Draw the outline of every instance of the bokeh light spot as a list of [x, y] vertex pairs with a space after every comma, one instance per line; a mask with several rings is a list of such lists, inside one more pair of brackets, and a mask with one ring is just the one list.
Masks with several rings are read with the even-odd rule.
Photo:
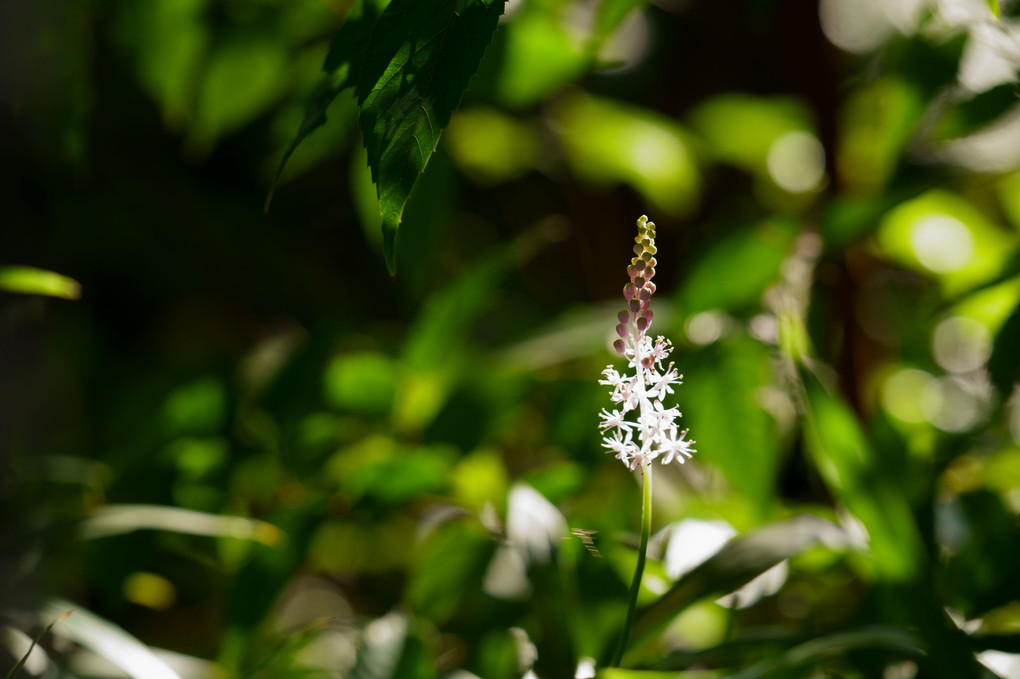
[[932, 345], [934, 358], [941, 367], [950, 372], [960, 373], [967, 372], [980, 368], [989, 358], [992, 346], [991, 334], [985, 325], [973, 319], [962, 316], [953, 316], [939, 323], [933, 334]]
[[915, 369], [903, 369], [893, 374], [887, 378], [882, 388], [881, 395], [882, 405], [890, 415], [902, 421], [910, 423], [920, 423], [926, 420], [925, 414], [920, 405], [922, 394], [934, 383], [935, 379], [931, 374]]
[[966, 267], [974, 253], [974, 243], [970, 231], [960, 220], [946, 215], [934, 215], [920, 220], [913, 227], [910, 238], [912, 247], [920, 263], [932, 271], [938, 273], [951, 273]]
[[814, 135], [801, 130], [794, 130], [781, 135], [769, 147], [766, 162], [769, 173], [775, 183], [783, 189], [792, 193], [802, 193], [810, 191], [818, 187], [824, 178], [825, 170], [825, 154], [822, 145]]

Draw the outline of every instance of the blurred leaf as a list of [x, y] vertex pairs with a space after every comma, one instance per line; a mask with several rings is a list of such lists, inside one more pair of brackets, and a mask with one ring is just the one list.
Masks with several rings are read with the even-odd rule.
[[898, 263], [920, 272], [936, 276], [946, 294], [952, 295], [993, 279], [1003, 269], [1010, 253], [1017, 243], [1016, 235], [1000, 229], [969, 201], [960, 196], [941, 189], [934, 189], [901, 204], [883, 218], [877, 234], [880, 253]]
[[332, 41], [323, 66], [325, 73], [310, 97], [300, 126], [294, 138], [284, 152], [267, 195], [264, 208], [267, 213], [276, 186], [290, 157], [307, 136], [327, 123], [327, 109], [338, 94], [347, 88], [355, 86], [360, 75], [362, 59], [371, 42], [379, 16], [388, 4], [390, 0], [357, 0], [346, 16], [343, 24]]
[[391, 357], [375, 352], [360, 352], [335, 357], [326, 369], [324, 387], [327, 400], [336, 407], [363, 415], [384, 414], [388, 413], [392, 406], [397, 375], [397, 367]]
[[213, 141], [223, 135], [233, 131], [257, 117], [289, 86], [289, 80], [284, 76], [289, 60], [289, 53], [285, 47], [268, 35], [254, 33], [240, 35], [221, 41], [211, 55], [201, 83], [195, 121], [189, 132], [189, 142], [194, 152], [205, 154]]
[[394, 0], [379, 18], [373, 40], [368, 44], [358, 81], [361, 127], [383, 215], [384, 253], [388, 270], [394, 276], [396, 261], [396, 234], [406, 202], [418, 177], [422, 173], [483, 54], [495, 29], [506, 0], [444, 0], [440, 3], [429, 3], [418, 0]]
[[1020, 306], [1019, 304], [1001, 328], [995, 338], [992, 353], [988, 362], [988, 368], [991, 379], [1003, 398], [1008, 398], [1012, 393], [1015, 386], [1020, 380], [1020, 360], [1018, 360], [1018, 351], [1020, 351]]
[[892, 72], [884, 75], [873, 82], [849, 92], [839, 112], [840, 132], [835, 159], [840, 179], [851, 192], [885, 199], [888, 180], [893, 176], [919, 120], [925, 102], [912, 83]]
[[662, 598], [639, 613], [631, 638], [636, 642], [649, 636], [666, 625], [685, 608], [699, 599], [728, 593], [738, 589], [785, 559], [798, 555], [818, 543], [842, 547], [847, 541], [842, 529], [832, 523], [810, 515], [801, 515], [791, 519], [768, 525], [747, 534], [735, 537], [714, 555], [680, 578]]
[[408, 602], [416, 613], [442, 625], [454, 619], [469, 619], [474, 617], [462, 609], [476, 607], [488, 564], [496, 548], [496, 543], [483, 532], [461, 522], [454, 522], [441, 525], [431, 533], [417, 549], [417, 554], [406, 596]]
[[450, 480], [458, 500], [471, 507], [482, 507], [487, 501], [497, 507], [505, 496], [508, 484], [507, 472], [501, 456], [497, 450], [489, 449], [480, 449], [462, 458], [452, 471]]
[[972, 97], [949, 106], [936, 123], [935, 136], [941, 140], [962, 137], [973, 133], [1002, 116], [1015, 107], [1019, 103], [1017, 84], [1012, 82], [991, 88]]
[[909, 505], [903, 492], [894, 479], [881, 467], [854, 414], [844, 402], [828, 392], [809, 370], [800, 370], [806, 391], [805, 442], [815, 465], [830, 490], [864, 526], [880, 574], [892, 580], [906, 581], [913, 577], [924, 554], [920, 537]]
[[161, 530], [185, 534], [254, 540], [267, 545], [276, 545], [283, 537], [281, 531], [273, 525], [265, 522], [237, 516], [216, 515], [168, 506], [123, 504], [101, 507], [82, 522], [79, 528], [80, 538], [86, 540], [125, 534], [140, 530]]
[[393, 459], [372, 462], [359, 466], [343, 483], [354, 499], [369, 496], [387, 504], [400, 504], [428, 494], [439, 494], [449, 487], [450, 460], [453, 451], [442, 448], [420, 448], [401, 452]]
[[207, 22], [208, 0], [153, 0], [149, 2], [129, 4], [123, 17], [123, 40], [135, 43], [135, 62], [142, 84], [159, 105], [165, 126], [175, 131], [185, 128], [194, 114], [195, 98], [195, 80], [202, 68], [208, 52], [212, 33]]
[[778, 279], [781, 265], [786, 258], [799, 228], [793, 219], [774, 218], [760, 223], [725, 230], [727, 234], [707, 250], [692, 258], [692, 266], [677, 293], [678, 305], [684, 316], [688, 318], [699, 312], [714, 309], [737, 310], [749, 307], [760, 308], [761, 297], [765, 290]]
[[49, 296], [72, 300], [80, 299], [81, 287], [78, 282], [68, 277], [50, 271], [24, 266], [1, 266], [0, 271], [0, 291], [16, 293]]
[[119, 627], [95, 614], [59, 599], [48, 599], [37, 608], [36, 616], [43, 624], [65, 615], [70, 610], [74, 609], [74, 615], [68, 617], [52, 632], [57, 636], [69, 640], [93, 651], [115, 665], [133, 679], [182, 679], [166, 663], [158, 658], [148, 647]]
[[219, 379], [209, 376], [178, 387], [167, 397], [163, 407], [163, 414], [168, 434], [210, 434], [218, 431], [223, 425], [227, 410], [225, 387]]
[[691, 670], [666, 672], [651, 670], [639, 670], [615, 668], [608, 668], [597, 671], [596, 675], [597, 679], [721, 679], [728, 676], [724, 670]]
[[394, 418], [398, 428], [415, 430], [425, 426], [436, 416], [448, 396], [453, 382], [467, 359], [472, 327], [482, 312], [494, 302], [494, 291], [503, 277], [516, 266], [529, 259], [549, 241], [550, 233], [535, 227], [522, 234], [510, 246], [502, 246], [481, 257], [449, 284], [429, 298], [409, 333], [403, 356], [407, 372], [398, 388], [397, 404]]
[[493, 109], [473, 108], [457, 112], [451, 120], [445, 137], [446, 147], [458, 165], [481, 183], [488, 185], [498, 184], [520, 177], [536, 165], [538, 152], [536, 135], [527, 123], [518, 121]]
[[766, 172], [768, 153], [774, 142], [786, 133], [797, 131], [811, 132], [810, 113], [806, 105], [798, 100], [787, 98], [768, 99], [745, 94], [729, 93], [714, 97], [698, 105], [689, 116], [693, 129], [707, 141], [710, 153], [721, 160], [751, 171]]
[[1001, 12], [1000, 7], [999, 0], [985, 0], [988, 7], [991, 12], [997, 19], [1001, 17]]
[[375, 619], [367, 625], [362, 636], [363, 642], [358, 651], [356, 663], [347, 676], [351, 679], [403, 679], [397, 672], [408, 638], [409, 619], [403, 613], [393, 612]]
[[602, 0], [596, 16], [595, 27], [592, 38], [592, 44], [596, 48], [608, 39], [623, 22], [631, 12], [646, 5], [648, 0]]
[[699, 195], [701, 179], [683, 129], [673, 121], [650, 110], [626, 106], [610, 100], [574, 93], [560, 101], [555, 111], [556, 130], [561, 136], [569, 165], [582, 178], [596, 185], [610, 185], [624, 181], [637, 190], [660, 211], [675, 216], [686, 214], [694, 207]]
[[54, 626], [74, 613], [73, 609], [66, 611], [46, 625], [32, 640], [28, 649], [19, 660], [9, 671], [6, 676], [6, 679], [13, 679], [26, 663], [41, 639], [52, 630]]
[[815, 661], [834, 656], [843, 656], [849, 652], [860, 649], [878, 649], [890, 651], [906, 658], [921, 658], [927, 654], [921, 647], [919, 639], [910, 631], [898, 627], [876, 626], [834, 633], [812, 639], [796, 646], [776, 657], [765, 660], [745, 669], [728, 675], [729, 679], [758, 679], [771, 676], [776, 677], [792, 676], [792, 672]]
[[537, 5], [527, 5], [514, 17], [512, 27], [500, 35], [502, 50], [499, 70], [494, 75], [497, 100], [513, 109], [523, 109], [537, 104], [568, 83], [577, 79], [586, 71], [590, 60], [567, 29], [559, 8]]
[[732, 487], [751, 501], [763, 517], [774, 498], [774, 483], [780, 460], [775, 420], [758, 405], [758, 389], [771, 382], [770, 351], [763, 344], [745, 337], [707, 347], [689, 362], [683, 387], [677, 391], [677, 399], [691, 429], [691, 438], [697, 441], [697, 448], [707, 461], [720, 469]]

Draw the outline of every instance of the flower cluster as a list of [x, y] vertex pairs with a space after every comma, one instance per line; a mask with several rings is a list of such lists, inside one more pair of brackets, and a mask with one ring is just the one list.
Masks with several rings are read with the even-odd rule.
[[[694, 441], [686, 441], [687, 429], [680, 430], [675, 422], [681, 415], [676, 407], [665, 408], [663, 401], [683, 379], [672, 362], [663, 368], [663, 362], [672, 351], [672, 343], [660, 336], [653, 340], [648, 333], [653, 319], [650, 303], [656, 287], [651, 281], [655, 274], [655, 224], [642, 215], [637, 222], [639, 231], [634, 249], [635, 255], [628, 269], [630, 280], [623, 290], [627, 308], [619, 313], [618, 338], [614, 343], [615, 350], [627, 359], [633, 374], [621, 374], [610, 365], [605, 369], [600, 384], [612, 387], [611, 401], [619, 407], [611, 411], [602, 409], [600, 427], [604, 434], [603, 445], [632, 470], [661, 456], [664, 465], [675, 460], [682, 463], [696, 452], [692, 447]], [[635, 413], [634, 419], [627, 419], [631, 413]]]

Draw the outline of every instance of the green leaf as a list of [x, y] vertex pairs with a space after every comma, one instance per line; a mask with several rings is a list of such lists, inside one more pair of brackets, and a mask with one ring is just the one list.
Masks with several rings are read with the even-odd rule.
[[892, 580], [907, 580], [914, 575], [923, 556], [923, 547], [910, 507], [902, 490], [888, 472], [882, 468], [855, 416], [847, 404], [827, 390], [810, 371], [802, 369], [806, 398], [805, 423], [805, 446], [829, 489], [863, 525], [867, 532], [869, 545], [875, 558], [878, 573]]
[[723, 309], [760, 308], [760, 299], [765, 290], [779, 278], [781, 266], [788, 254], [800, 226], [793, 220], [784, 218], [773, 218], [754, 224], [726, 230], [728, 234], [694, 259], [691, 270], [679, 291], [678, 298], [681, 311], [688, 316], [711, 309]]
[[311, 95], [298, 131], [282, 157], [265, 201], [264, 212], [268, 213], [273, 194], [287, 162], [303, 140], [327, 122], [327, 111], [330, 104], [346, 88], [356, 85], [361, 69], [362, 58], [371, 41], [378, 19], [390, 0], [358, 0], [347, 15], [344, 22], [331, 43], [329, 51], [323, 65], [324, 76]]
[[723, 473], [731, 486], [765, 515], [774, 497], [774, 483], [779, 463], [778, 440], [775, 421], [758, 403], [760, 387], [771, 382], [770, 353], [764, 345], [748, 338], [741, 338], [734, 341], [715, 344], [698, 353], [695, 361], [688, 360], [684, 386], [677, 392], [677, 399], [698, 449]]
[[414, 185], [436, 148], [441, 133], [449, 121], [494, 32], [506, 0], [444, 0], [438, 4], [412, 0], [394, 0], [382, 14], [364, 58], [358, 84], [361, 127], [383, 216], [384, 255], [391, 276], [396, 274], [396, 237], [404, 207]]
[[1001, 12], [1000, 7], [999, 0], [986, 0], [986, 4], [991, 12], [997, 19], [1001, 17]]
[[26, 266], [6, 266], [0, 268], [0, 291], [27, 294], [43, 295], [72, 300], [80, 299], [81, 287], [78, 282], [68, 277], [53, 272]]
[[686, 607], [698, 600], [711, 595], [721, 595], [738, 589], [785, 559], [798, 555], [820, 542], [828, 544], [845, 544], [844, 532], [832, 523], [811, 515], [801, 515], [791, 519], [765, 526], [751, 533], [735, 537], [714, 555], [679, 579], [665, 595], [641, 613], [633, 629], [632, 638], [635, 642], [647, 637], [667, 624]]
[[330, 48], [323, 65], [323, 69], [332, 79], [337, 92], [349, 87], [356, 86], [360, 77], [363, 58], [372, 41], [379, 18], [391, 0], [358, 0], [347, 15], [343, 24], [331, 43]]

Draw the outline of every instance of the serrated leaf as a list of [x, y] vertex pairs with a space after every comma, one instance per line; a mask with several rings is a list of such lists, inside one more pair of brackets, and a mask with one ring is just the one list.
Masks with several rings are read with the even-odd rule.
[[659, 630], [690, 604], [706, 596], [724, 594], [738, 589], [785, 559], [798, 555], [819, 542], [830, 544], [844, 544], [846, 539], [842, 530], [834, 524], [814, 516], [802, 515], [788, 520], [765, 526], [751, 533], [735, 537], [714, 555], [679, 579], [664, 596], [640, 613], [631, 636], [636, 642]]
[[302, 141], [327, 122], [327, 110], [332, 101], [344, 90], [355, 85], [360, 74], [362, 60], [366, 50], [371, 41], [378, 19], [390, 0], [358, 0], [349, 12], [333, 40], [323, 65], [324, 75], [310, 97], [300, 126], [294, 138], [284, 153], [266, 198], [264, 212], [268, 213], [273, 194], [288, 161]]
[[394, 0], [383, 13], [364, 58], [358, 82], [360, 115], [359, 119], [383, 217], [384, 255], [391, 275], [395, 273], [397, 231], [405, 204], [418, 177], [423, 171], [478, 65], [495, 29], [507, 0], [443, 0], [437, 3], [418, 0]]

